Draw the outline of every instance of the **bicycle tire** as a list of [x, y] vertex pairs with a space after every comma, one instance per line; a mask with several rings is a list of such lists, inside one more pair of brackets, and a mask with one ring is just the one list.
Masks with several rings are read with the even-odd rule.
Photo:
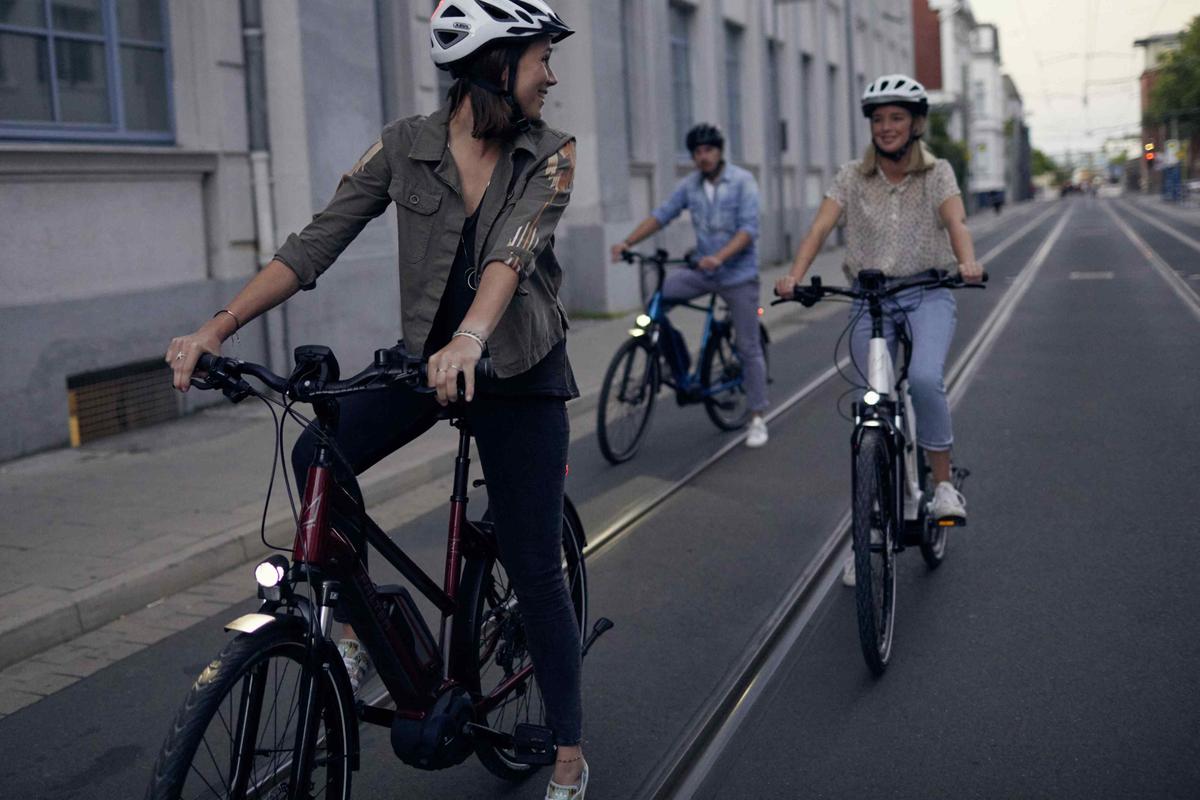
[[[294, 788], [278, 781], [288, 774], [296, 733], [290, 728], [297, 715], [281, 708], [279, 698], [298, 698], [300, 684], [309, 673], [312, 661], [301, 625], [272, 624], [253, 633], [241, 634], [228, 643], [198, 677], [177, 714], [155, 764], [146, 800], [174, 800], [200, 798], [294, 798]], [[349, 751], [356, 739], [357, 718], [353, 709], [353, 694], [346, 676], [336, 670], [319, 670], [321, 707], [313, 774], [304, 779], [311, 783], [319, 770], [326, 772], [321, 797], [350, 800], [351, 775], [358, 755]], [[233, 731], [243, 729], [247, 715], [259, 716], [249, 771], [239, 772], [230, 765], [231, 775], [224, 777], [221, 762], [233, 762], [237, 749]], [[263, 736], [278, 735], [273, 747], [263, 747]], [[224, 738], [230, 739], [227, 760], [218, 741]], [[263, 753], [271, 756], [261, 771], [256, 761]], [[209, 726], [219, 716], [219, 724], [209, 742]], [[335, 650], [325, 658], [341, 666]], [[310, 789], [306, 787], [301, 797], [311, 797]], [[245, 788], [230, 785], [244, 781]], [[269, 719], [261, 718], [265, 708]]]
[[855, 477], [853, 489], [852, 535], [856, 576], [855, 587], [857, 623], [861, 648], [868, 667], [877, 677], [884, 673], [890, 660], [894, 629], [896, 576], [894, 541], [898, 531], [890, 490], [891, 473], [888, 445], [881, 431], [871, 429], [863, 433], [855, 458]]
[[[461, 585], [462, 611], [456, 618], [452, 633], [453, 657], [457, 672], [475, 697], [479, 697], [531, 663], [527, 651], [523, 651], [524, 633], [516, 598], [501, 564], [492, 557], [471, 557], [464, 566]], [[586, 627], [588, 594], [583, 552], [586, 542], [581, 521], [569, 498], [564, 497], [562, 546], [565, 578], [582, 640]], [[517, 723], [524, 722], [545, 726], [545, 712], [536, 678], [530, 676], [524, 689], [513, 692], [513, 698], [478, 722], [510, 734]], [[475, 752], [486, 769], [504, 780], [519, 781], [535, 773], [541, 767], [518, 762], [510, 752], [481, 737], [475, 740]]]
[[[649, 427], [659, 386], [659, 362], [657, 354], [651, 344], [632, 337], [624, 342], [614, 355], [605, 373], [597, 410], [597, 438], [603, 457], [614, 465], [627, 461], [635, 455], [643, 442]], [[614, 381], [619, 381], [621, 385], [614, 394]], [[639, 355], [644, 358], [644, 363], [638, 364]], [[624, 414], [618, 414], [619, 409], [627, 409]], [[610, 402], [616, 403], [610, 410]]]
[[[930, 525], [924, 506], [920, 516], [923, 526], [920, 551], [928, 569], [935, 570], [944, 562], [948, 540], [949, 529], [935, 525]], [[928, 502], [928, 494], [929, 473], [923, 449], [918, 446], [917, 451], [917, 460], [921, 493], [921, 501], [923, 506]]]
[[[702, 353], [701, 384], [705, 391], [704, 404], [706, 412], [714, 424], [720, 429], [730, 431], [741, 429], [750, 420], [751, 412], [744, 384], [744, 374], [743, 365], [734, 345], [732, 326], [726, 322], [716, 323]], [[729, 382], [735, 382], [727, 391], [712, 395], [707, 394], [709, 387]]]

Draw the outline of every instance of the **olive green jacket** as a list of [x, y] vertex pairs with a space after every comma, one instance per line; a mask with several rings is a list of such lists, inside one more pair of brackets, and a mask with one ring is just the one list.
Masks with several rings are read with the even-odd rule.
[[[291, 234], [275, 256], [295, 272], [303, 288], [309, 289], [366, 225], [393, 203], [397, 204], [402, 333], [409, 352], [422, 353], [445, 289], [466, 218], [460, 178], [447, 144], [449, 108], [445, 107], [431, 115], [407, 118], [387, 125], [378, 140], [341, 180], [331, 201], [299, 234]], [[517, 271], [520, 282], [516, 293], [487, 343], [498, 377], [518, 375], [535, 365], [566, 335], [567, 316], [557, 297], [563, 274], [553, 252], [553, 231], [568, 203], [574, 180], [575, 138], [538, 122], [505, 144], [479, 211], [474, 262], [485, 266], [498, 260]]]

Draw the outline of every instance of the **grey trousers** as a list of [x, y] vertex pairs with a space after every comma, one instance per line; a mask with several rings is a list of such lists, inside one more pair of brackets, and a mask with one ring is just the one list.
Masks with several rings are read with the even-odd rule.
[[669, 303], [687, 301], [715, 291], [729, 306], [734, 324], [735, 348], [744, 365], [745, 383], [749, 407], [755, 413], [761, 413], [768, 407], [765, 360], [760, 341], [758, 316], [760, 285], [758, 277], [731, 287], [720, 287], [713, 273], [690, 269], [679, 269], [667, 275], [663, 285], [663, 300]]

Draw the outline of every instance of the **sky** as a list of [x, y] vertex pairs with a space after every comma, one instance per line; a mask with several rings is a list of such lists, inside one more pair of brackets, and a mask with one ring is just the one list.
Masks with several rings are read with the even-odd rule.
[[1002, 70], [1013, 78], [1023, 99], [1033, 146], [1054, 157], [1073, 152], [1100, 150], [1106, 138], [1140, 132], [1139, 78], [1144, 66], [1144, 49], [1134, 47], [1133, 41], [1155, 34], [1181, 31], [1200, 10], [1199, 0], [968, 0], [977, 23], [994, 23], [999, 31]]

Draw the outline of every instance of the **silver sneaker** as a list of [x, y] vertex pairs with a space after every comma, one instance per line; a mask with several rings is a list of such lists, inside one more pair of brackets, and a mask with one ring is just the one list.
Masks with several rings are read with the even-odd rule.
[[749, 431], [745, 443], [748, 448], [756, 448], [761, 447], [767, 443], [769, 438], [765, 420], [761, 416], [756, 416], [751, 421], [749, 425]]
[[584, 759], [579, 783], [572, 785], [566, 786], [549, 781], [546, 792], [545, 800], [584, 800], [589, 778], [589, 767]]
[[343, 661], [352, 689], [356, 694], [369, 675], [372, 671], [372, 665], [368, 653], [358, 640], [352, 639], [341, 639], [337, 646], [339, 653], [342, 657]]
[[931, 518], [935, 520], [950, 518], [955, 518], [966, 521], [966, 500], [950, 481], [942, 481], [936, 485], [933, 498], [929, 503], [928, 512]]

